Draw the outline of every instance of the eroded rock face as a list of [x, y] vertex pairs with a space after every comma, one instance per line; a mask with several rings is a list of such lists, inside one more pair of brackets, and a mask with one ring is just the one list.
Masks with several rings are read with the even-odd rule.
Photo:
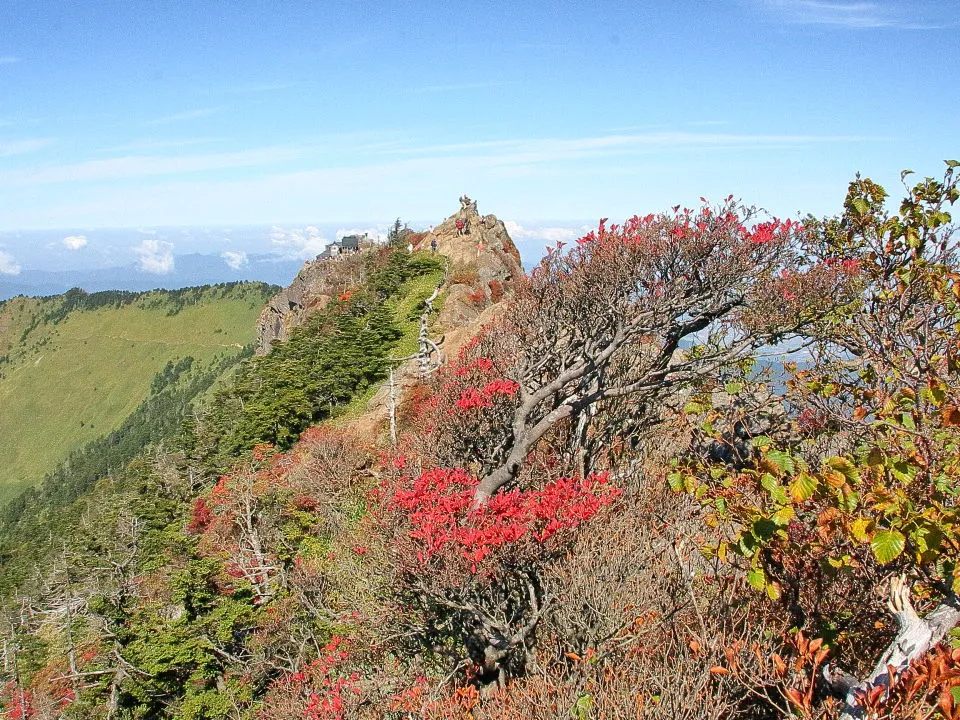
[[291, 284], [272, 298], [259, 317], [256, 354], [261, 355], [268, 353], [273, 342], [287, 340], [293, 328], [302, 324], [313, 313], [325, 306], [331, 298], [336, 297], [357, 282], [362, 264], [362, 253], [348, 253], [332, 259], [307, 261]]

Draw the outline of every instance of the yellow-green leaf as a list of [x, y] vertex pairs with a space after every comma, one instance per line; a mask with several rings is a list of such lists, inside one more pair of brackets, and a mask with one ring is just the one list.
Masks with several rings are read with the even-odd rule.
[[668, 473], [667, 477], [670, 488], [675, 492], [682, 492], [684, 489], [684, 477], [682, 473], [675, 471]]
[[874, 524], [872, 519], [864, 518], [859, 518], [851, 524], [851, 534], [856, 541], [860, 543], [867, 543], [870, 539], [870, 533]]
[[771, 520], [779, 526], [784, 527], [786, 526], [796, 517], [794, 509], [792, 505], [788, 505], [781, 508], [771, 516]]
[[816, 478], [805, 472], [801, 472], [790, 484], [789, 489], [790, 495], [795, 502], [804, 502], [813, 496], [820, 482]]
[[890, 562], [899, 556], [903, 551], [905, 547], [905, 538], [903, 534], [895, 530], [884, 530], [876, 533], [871, 542], [871, 548], [878, 562], [885, 564]]

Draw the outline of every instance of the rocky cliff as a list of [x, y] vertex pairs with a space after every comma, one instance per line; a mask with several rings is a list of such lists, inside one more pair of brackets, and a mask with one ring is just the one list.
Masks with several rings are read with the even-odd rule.
[[312, 313], [326, 305], [330, 300], [348, 289], [359, 281], [363, 261], [362, 256], [370, 247], [366, 247], [357, 252], [340, 255], [331, 259], [307, 261], [289, 286], [273, 297], [262, 312], [258, 320], [256, 354], [261, 355], [266, 354], [274, 342], [287, 339], [292, 329], [302, 324]]

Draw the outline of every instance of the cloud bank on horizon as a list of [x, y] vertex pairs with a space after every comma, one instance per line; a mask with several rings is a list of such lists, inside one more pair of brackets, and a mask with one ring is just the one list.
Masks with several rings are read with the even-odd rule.
[[79, 250], [87, 245], [87, 237], [83, 235], [71, 235], [64, 238], [62, 242], [63, 246], [71, 250]]
[[18, 275], [22, 268], [16, 261], [12, 255], [4, 251], [0, 251], [0, 274], [5, 275]]
[[174, 245], [165, 241], [154, 239], [144, 239], [134, 251], [139, 256], [138, 267], [144, 272], [160, 275], [168, 274], [175, 268], [175, 262], [173, 253]]
[[245, 251], [222, 251], [221, 257], [230, 269], [238, 270], [249, 264], [248, 258]]
[[[0, 197], [0, 234], [5, 239], [3, 273], [36, 261], [11, 233], [18, 229], [61, 228], [61, 239], [49, 262], [135, 262], [145, 273], [171, 274], [175, 252], [211, 254], [238, 271], [259, 254], [306, 260], [342, 233], [382, 234], [397, 215], [426, 227], [449, 215], [463, 191], [505, 220], [521, 248], [574, 239], [601, 216], [618, 219], [732, 194], [781, 216], [836, 213], [853, 173], [860, 171], [895, 191], [900, 169], [911, 167], [923, 176], [940, 173], [942, 159], [960, 156], [955, 129], [960, 100], [958, 25], [960, 5], [929, 0], [750, 0], [632, 4], [575, 0], [560, 11], [539, 0], [470, 8], [470, 33], [453, 36], [448, 29], [463, 25], [463, 8], [431, 0], [404, 11], [318, 3], [295, 8], [257, 0], [241, 0], [220, 13], [198, 4], [154, 11], [145, 23], [142, 9], [122, 1], [40, 0], [0, 6]], [[108, 244], [97, 228], [274, 225], [274, 230], [246, 243], [229, 233], [185, 237], [147, 235]]]

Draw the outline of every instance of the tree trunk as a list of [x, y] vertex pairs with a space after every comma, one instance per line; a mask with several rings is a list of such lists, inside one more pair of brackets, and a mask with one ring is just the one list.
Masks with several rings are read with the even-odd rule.
[[[949, 592], [942, 603], [923, 619], [915, 611], [910, 598], [910, 584], [901, 576], [891, 580], [887, 607], [898, 623], [898, 632], [869, 676], [857, 684], [827, 679], [834, 689], [842, 689], [846, 706], [841, 717], [847, 720], [863, 717], [863, 709], [860, 704], [860, 698], [871, 689], [878, 686], [889, 687], [891, 680], [891, 669], [897, 674], [906, 669], [912, 661], [926, 654], [942, 641], [950, 631], [960, 623], [960, 600], [954, 592]], [[850, 675], [842, 674], [843, 679]]]

